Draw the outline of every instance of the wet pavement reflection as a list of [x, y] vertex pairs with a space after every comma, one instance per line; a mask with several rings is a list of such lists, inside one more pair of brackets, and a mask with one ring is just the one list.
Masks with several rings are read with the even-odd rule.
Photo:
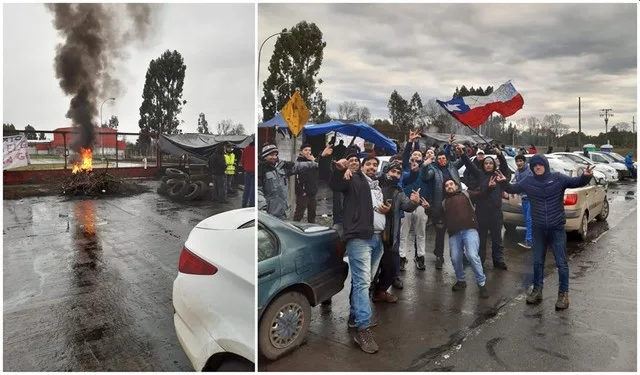
[[148, 182], [151, 191], [135, 197], [89, 200], [69, 200], [58, 197], [44, 197], [4, 201], [3, 308], [4, 312], [3, 363], [4, 371], [191, 371], [192, 367], [177, 340], [173, 323], [172, 284], [177, 274], [178, 258], [184, 242], [193, 226], [205, 217], [240, 206], [240, 197], [223, 206], [207, 202], [185, 205], [174, 202], [155, 194], [156, 182]]
[[[609, 186], [608, 195], [610, 214], [607, 222], [590, 222], [588, 240], [580, 243], [575, 235], [568, 235], [572, 298], [580, 299], [580, 303], [575, 302], [564, 316], [553, 311], [557, 288], [557, 277], [552, 255], [548, 256], [545, 269], [546, 291], [543, 309], [525, 309], [523, 294], [533, 276], [531, 251], [517, 246], [524, 236], [524, 227], [504, 236], [505, 253], [509, 271], [494, 270], [488, 261], [486, 272], [490, 298], [485, 300], [479, 298], [471, 270], [466, 267], [467, 289], [460, 293], [451, 291], [455, 276], [446, 250], [444, 270], [435, 271], [434, 236], [433, 226], [427, 229], [426, 271], [418, 271], [411, 260], [402, 275], [404, 289], [391, 291], [400, 298], [396, 304], [373, 304], [374, 313], [380, 324], [372, 330], [381, 351], [372, 356], [359, 350], [352, 337], [353, 331], [347, 328], [349, 309], [347, 288], [332, 298], [332, 306], [317, 306], [312, 311], [310, 330], [305, 344], [294, 352], [276, 361], [259, 360], [259, 371], [502, 371], [587, 369], [586, 364], [594, 364], [593, 369], [613, 368], [631, 370], [635, 369], [635, 328], [630, 332], [620, 332], [635, 326], [635, 306], [628, 303], [636, 298], [635, 253], [637, 232], [635, 220], [636, 202], [636, 183], [625, 182]], [[596, 336], [576, 328], [583, 325], [598, 326], [588, 322], [599, 319], [602, 314], [585, 312], [595, 305], [606, 305], [610, 296], [605, 292], [598, 294], [599, 301], [591, 301], [588, 291], [596, 289], [588, 278], [592, 274], [608, 276], [600, 288], [607, 290], [621, 289], [618, 305], [612, 309], [624, 311], [624, 318], [617, 322], [608, 314], [607, 321], [615, 326], [606, 328], [621, 333], [609, 336], [604, 344], [606, 354], [596, 355], [598, 348], [591, 345]], [[321, 183], [318, 206], [319, 223], [331, 224], [331, 192]], [[606, 367], [602, 357], [612, 353], [609, 345], [614, 335], [616, 344], [628, 346], [634, 356], [625, 356], [611, 367]], [[467, 351], [463, 360], [456, 354], [488, 328], [496, 326], [513, 328], [485, 339]], [[616, 243], [627, 243], [634, 256], [626, 253], [613, 256], [610, 237], [616, 238]], [[559, 346], [576, 346], [576, 340], [582, 340], [580, 356], [574, 349], [570, 362]], [[607, 272], [609, 262], [618, 270], [623, 280], [614, 281]], [[517, 310], [507, 320], [504, 316], [511, 310]], [[599, 358], [600, 362], [584, 358], [589, 355]], [[534, 348], [529, 348], [532, 338], [536, 338]], [[519, 326], [527, 327], [525, 331], [517, 330]], [[519, 358], [525, 358], [519, 367]], [[537, 367], [535, 358], [541, 361]]]

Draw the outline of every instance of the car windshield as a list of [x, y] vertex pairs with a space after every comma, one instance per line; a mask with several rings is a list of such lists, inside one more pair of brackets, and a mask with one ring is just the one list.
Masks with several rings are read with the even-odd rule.
[[624, 162], [625, 160], [626, 159], [619, 154], [617, 153], [611, 153], [608, 155], [617, 161], [620, 162]]
[[609, 154], [604, 153], [599, 155], [601, 156], [605, 159], [611, 162], [617, 162], [617, 160]]

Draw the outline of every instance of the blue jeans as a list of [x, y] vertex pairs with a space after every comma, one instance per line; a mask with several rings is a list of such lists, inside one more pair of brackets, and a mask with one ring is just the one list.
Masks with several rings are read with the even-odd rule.
[[534, 287], [543, 288], [544, 268], [546, 256], [547, 244], [551, 244], [556, 265], [558, 269], [559, 281], [559, 292], [568, 292], [569, 276], [569, 269], [567, 261], [566, 248], [566, 233], [564, 228], [552, 229], [548, 229], [533, 227], [533, 232], [534, 280]]
[[525, 199], [521, 201], [522, 203], [522, 210], [526, 228], [525, 238], [525, 242], [529, 243], [530, 245], [532, 242], [532, 228], [531, 209], [531, 205], [529, 200]]
[[459, 232], [454, 235], [449, 237], [450, 255], [456, 276], [457, 281], [465, 281], [465, 277], [463, 265], [463, 251], [473, 270], [478, 285], [483, 286], [486, 281], [486, 277], [483, 272], [482, 264], [478, 252], [480, 243], [478, 231], [475, 229], [467, 229]]
[[369, 327], [371, 321], [372, 313], [369, 298], [369, 289], [378, 267], [383, 253], [383, 248], [380, 235], [376, 233], [370, 240], [357, 239], [352, 239], [347, 242], [346, 249], [352, 280], [352, 286], [350, 302], [350, 314], [355, 320], [356, 327], [361, 328]]
[[255, 189], [255, 173], [244, 172], [244, 188], [242, 202], [242, 208], [249, 207], [254, 207]]

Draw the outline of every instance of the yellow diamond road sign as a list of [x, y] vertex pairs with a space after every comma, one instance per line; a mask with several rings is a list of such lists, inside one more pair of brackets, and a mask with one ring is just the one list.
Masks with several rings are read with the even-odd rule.
[[308, 121], [310, 117], [309, 111], [299, 92], [297, 90], [283, 108], [282, 107], [281, 113], [293, 135], [297, 137], [303, 127]]

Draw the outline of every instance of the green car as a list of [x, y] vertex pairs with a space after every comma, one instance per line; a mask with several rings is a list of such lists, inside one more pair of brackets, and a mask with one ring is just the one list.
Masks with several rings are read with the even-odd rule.
[[328, 300], [343, 289], [348, 272], [348, 264], [343, 260], [344, 246], [335, 230], [330, 228], [313, 224], [283, 221], [260, 211], [258, 217], [258, 345], [260, 353], [267, 359], [274, 360], [300, 346], [304, 340], [309, 327], [311, 315], [311, 307]]

